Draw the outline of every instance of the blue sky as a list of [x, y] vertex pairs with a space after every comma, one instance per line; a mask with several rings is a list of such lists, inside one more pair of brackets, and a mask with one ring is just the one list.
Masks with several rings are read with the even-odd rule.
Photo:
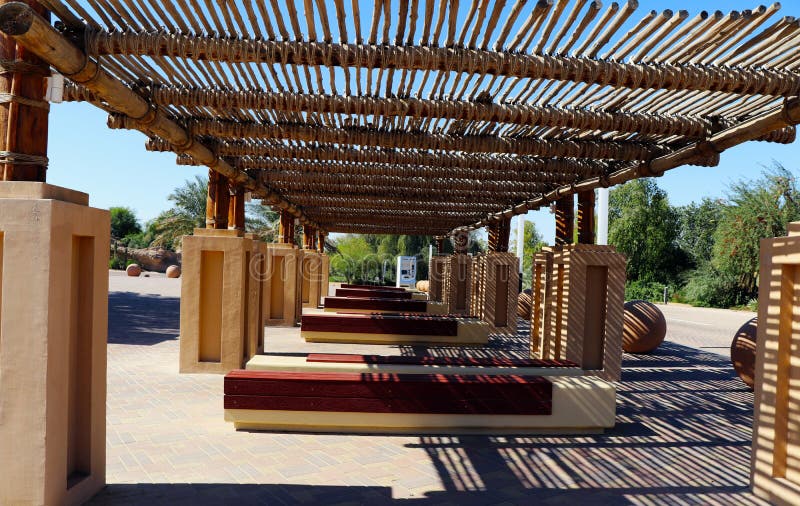
[[[149, 220], [168, 207], [167, 195], [187, 179], [208, 172], [205, 168], [177, 166], [173, 154], [145, 152], [144, 146], [145, 136], [137, 132], [106, 129], [106, 113], [87, 104], [77, 103], [53, 104], [51, 111], [48, 182], [90, 193], [92, 206], [104, 208], [121, 204], [133, 208], [142, 221]], [[683, 205], [702, 198], [723, 196], [728, 185], [735, 180], [758, 177], [762, 165], [769, 165], [774, 160], [793, 170], [797, 167], [796, 160], [800, 159], [800, 147], [797, 143], [788, 146], [755, 142], [734, 148], [723, 154], [720, 165], [714, 168], [684, 167], [670, 171], [656, 182], [668, 192], [671, 202], [676, 205]], [[651, 0], [640, 0], [640, 10], [634, 18], [639, 19], [648, 9], [688, 8], [691, 16], [704, 9], [720, 9], [723, 3], [704, 0], [666, 2]], [[554, 230], [553, 216], [546, 210], [529, 213], [527, 219], [534, 221], [547, 241], [552, 241]], [[741, 0], [725, 0], [724, 10], [756, 8], [757, 2]], [[800, 15], [800, 6], [784, 1], [784, 7], [773, 20], [777, 20], [780, 15]]]

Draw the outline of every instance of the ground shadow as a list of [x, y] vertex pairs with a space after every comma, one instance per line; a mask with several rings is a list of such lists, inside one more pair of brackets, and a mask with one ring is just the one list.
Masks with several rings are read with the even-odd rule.
[[108, 300], [109, 307], [108, 342], [118, 344], [153, 345], [165, 341], [177, 339], [179, 334], [180, 299], [176, 297], [166, 297], [128, 292], [110, 292]]

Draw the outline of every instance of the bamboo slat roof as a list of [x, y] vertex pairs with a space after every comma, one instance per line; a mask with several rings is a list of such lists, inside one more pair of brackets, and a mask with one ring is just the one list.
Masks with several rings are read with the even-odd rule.
[[[58, 17], [62, 31], [109, 73], [183, 128], [251, 186], [255, 196], [291, 209], [308, 222], [332, 232], [447, 234], [457, 228], [473, 228], [545, 205], [565, 195], [659, 173], [682, 164], [716, 165], [720, 151], [747, 140], [788, 143], [795, 140], [796, 98], [800, 93], [800, 20], [778, 16], [779, 4], [732, 12], [640, 11], [635, 0], [608, 3], [586, 0], [373, 0], [276, 0], [254, 2], [243, 0], [39, 0]], [[146, 129], [80, 83], [68, 82], [65, 100], [91, 102], [110, 111], [109, 126], [151, 132], [145, 147], [152, 151], [175, 151], [181, 165], [214, 165]]]

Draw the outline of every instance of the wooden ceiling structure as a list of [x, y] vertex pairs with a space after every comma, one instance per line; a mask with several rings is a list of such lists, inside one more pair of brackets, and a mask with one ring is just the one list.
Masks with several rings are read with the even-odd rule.
[[574, 194], [664, 172], [682, 165], [715, 166], [723, 150], [750, 140], [791, 144], [800, 118], [800, 19], [778, 16], [779, 4], [732, 12], [640, 11], [635, 0], [607, 3], [585, 0], [276, 0], [253, 2], [246, 0], [38, 0], [57, 20], [54, 27], [23, 4], [7, 3], [0, 8], [0, 28], [68, 78], [64, 100], [87, 101], [109, 112], [109, 127], [144, 131], [148, 151], [176, 152], [179, 165], [205, 165], [269, 204], [291, 213], [303, 223], [327, 232], [445, 234], [494, 224]]

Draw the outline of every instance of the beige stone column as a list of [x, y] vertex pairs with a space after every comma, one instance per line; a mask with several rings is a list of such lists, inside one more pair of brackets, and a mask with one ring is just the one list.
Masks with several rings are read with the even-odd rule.
[[751, 470], [751, 483], [754, 494], [776, 505], [800, 505], [800, 386], [800, 309], [800, 221], [789, 225], [788, 237], [761, 240], [755, 385], [754, 427]]
[[469, 314], [470, 310], [472, 267], [472, 258], [465, 254], [456, 254], [445, 258], [443, 274], [444, 278], [443, 291], [443, 302], [448, 303], [448, 314]]
[[431, 264], [429, 272], [429, 296], [431, 301], [438, 302], [443, 302], [443, 291], [445, 267], [448, 257], [444, 256], [433, 256], [431, 260]]
[[299, 285], [301, 254], [295, 245], [286, 243], [267, 244], [267, 283], [269, 287], [270, 304], [265, 325], [272, 326], [294, 326], [297, 319], [297, 302], [300, 297]]
[[88, 195], [39, 182], [0, 182], [0, 504], [82, 504], [105, 485], [106, 453], [106, 365], [109, 235], [109, 212], [88, 207]]
[[183, 237], [180, 356], [180, 373], [225, 373], [243, 366], [257, 351], [259, 341], [263, 342], [261, 319], [263, 315], [261, 303], [258, 297], [263, 290], [259, 285], [263, 267], [255, 256], [259, 252], [253, 239], [234, 229], [195, 229], [194, 235]]
[[516, 309], [519, 290], [519, 260], [514, 254], [506, 252], [489, 252], [484, 256], [482, 296], [482, 319], [493, 327], [494, 331], [511, 334], [515, 334], [517, 330], [517, 316]]
[[573, 361], [589, 373], [611, 381], [618, 381], [621, 373], [623, 311], [626, 258], [610, 246], [574, 244], [552, 248], [552, 267], [550, 289], [543, 297], [550, 299], [550, 304], [542, 307], [549, 313], [549, 332], [544, 319], [548, 318], [548, 314], [542, 313], [540, 358]]

